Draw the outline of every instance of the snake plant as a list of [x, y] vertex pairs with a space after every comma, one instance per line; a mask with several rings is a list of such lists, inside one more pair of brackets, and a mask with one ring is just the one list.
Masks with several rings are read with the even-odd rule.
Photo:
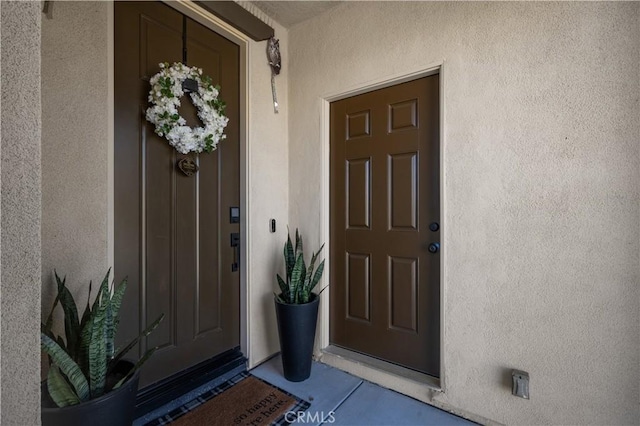
[[324, 268], [324, 260], [318, 265], [314, 273], [315, 263], [324, 246], [324, 243], [317, 252], [312, 254], [309, 266], [306, 266], [303, 253], [303, 244], [302, 237], [296, 228], [296, 232], [295, 239], [296, 241], [294, 249], [289, 233], [284, 248], [284, 255], [286, 271], [286, 281], [277, 273], [277, 278], [281, 294], [275, 294], [276, 299], [281, 303], [294, 304], [304, 304], [311, 301], [312, 290], [316, 287], [322, 275]]
[[[153, 353], [157, 348], [149, 349], [127, 374], [114, 380], [107, 381], [119, 360], [138, 343], [140, 339], [149, 335], [163, 319], [164, 313], [138, 336], [120, 350], [116, 350], [114, 341], [119, 321], [118, 315], [126, 288], [126, 279], [116, 286], [109, 287], [110, 269], [103, 280], [93, 303], [90, 305], [91, 289], [91, 281], [89, 285], [89, 296], [82, 317], [78, 317], [78, 310], [75, 300], [66, 285], [66, 277], [62, 279], [55, 273], [57, 293], [54, 303], [45, 323], [41, 324], [41, 349], [48, 355], [49, 365], [47, 384], [49, 394], [54, 402], [60, 407], [78, 404], [82, 402], [97, 398], [110, 391], [118, 388], [132, 376]], [[58, 303], [63, 308], [64, 316], [65, 339], [52, 333], [53, 315]]]

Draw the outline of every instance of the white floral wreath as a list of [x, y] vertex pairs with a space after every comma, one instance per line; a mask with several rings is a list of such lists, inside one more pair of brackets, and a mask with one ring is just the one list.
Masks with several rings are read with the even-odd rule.
[[[155, 126], [155, 133], [166, 138], [177, 151], [183, 154], [191, 152], [210, 152], [216, 149], [218, 143], [227, 137], [223, 133], [229, 119], [224, 115], [225, 102], [218, 98], [219, 87], [213, 85], [210, 76], [202, 76], [202, 69], [195, 67], [190, 67], [180, 63], [175, 63], [171, 66], [167, 63], [160, 63], [161, 70], [150, 79], [151, 88], [148, 99], [151, 105], [146, 112], [146, 119]], [[188, 79], [196, 80], [198, 87], [197, 91], [190, 92], [191, 100], [198, 110], [198, 116], [205, 126], [193, 128], [186, 126], [186, 120], [178, 114], [178, 108], [181, 104], [180, 99], [184, 94], [183, 82]]]

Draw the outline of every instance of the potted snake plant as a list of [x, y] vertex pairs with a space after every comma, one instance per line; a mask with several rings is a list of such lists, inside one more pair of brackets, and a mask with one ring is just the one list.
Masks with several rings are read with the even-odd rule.
[[315, 264], [324, 246], [324, 243], [317, 252], [313, 253], [308, 268], [304, 259], [302, 238], [296, 228], [295, 242], [294, 246], [289, 235], [284, 246], [284, 256], [286, 272], [284, 280], [278, 273], [277, 277], [280, 293], [275, 293], [275, 304], [284, 375], [287, 380], [297, 382], [305, 380], [310, 376], [319, 302], [319, 293], [313, 292], [323, 274], [324, 266], [324, 259], [315, 269]]
[[[165, 315], [162, 315], [138, 336], [120, 350], [116, 350], [114, 342], [119, 320], [118, 315], [126, 287], [126, 279], [116, 286], [109, 286], [110, 269], [101, 283], [94, 301], [90, 304], [91, 292], [91, 283], [89, 283], [89, 297], [81, 318], [75, 300], [66, 285], [66, 278], [60, 279], [56, 272], [57, 295], [45, 323], [41, 324], [41, 349], [48, 357], [49, 366], [47, 378], [42, 387], [42, 422], [44, 426], [53, 425], [130, 425], [133, 419], [139, 375], [139, 369], [157, 348], [149, 349], [140, 360], [134, 363], [123, 358], [142, 338], [148, 336], [158, 325]], [[65, 337], [53, 335], [52, 329], [54, 312], [58, 304], [63, 308]]]

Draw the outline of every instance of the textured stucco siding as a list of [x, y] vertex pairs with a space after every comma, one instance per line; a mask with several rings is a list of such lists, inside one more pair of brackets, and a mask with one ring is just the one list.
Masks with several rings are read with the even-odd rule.
[[55, 297], [56, 288], [53, 276], [54, 268], [60, 276], [66, 275], [76, 300], [85, 300], [89, 281], [101, 279], [109, 266], [108, 261], [108, 172], [109, 110], [107, 61], [108, 57], [108, 9], [110, 5], [106, 2], [54, 2], [53, 7], [53, 19], [43, 19], [42, 24], [42, 269], [42, 300], [43, 312], [48, 312]]
[[[279, 344], [276, 325], [273, 291], [277, 288], [276, 275], [283, 266], [282, 249], [287, 233], [289, 207], [288, 132], [288, 115], [290, 110], [288, 98], [289, 61], [288, 54], [288, 33], [278, 23], [270, 22], [275, 30], [275, 35], [280, 41], [282, 56], [282, 72], [275, 78], [279, 103], [279, 114], [274, 113], [271, 89], [271, 73], [266, 54], [266, 41], [260, 42], [251, 41], [249, 45], [250, 68], [249, 77], [249, 137], [247, 166], [249, 174], [249, 249], [248, 253], [249, 283], [249, 325], [250, 341], [249, 368], [253, 367], [279, 350]], [[269, 232], [269, 221], [272, 217], [277, 223], [276, 233]]]
[[40, 363], [39, 324], [40, 318], [41, 180], [41, 141], [40, 44], [40, 2], [3, 2], [0, 6], [1, 22], [1, 131], [1, 236], [0, 312], [1, 332], [1, 363], [0, 422], [4, 425], [34, 425], [40, 423]]
[[[328, 212], [321, 210], [322, 153], [320, 101], [323, 96], [340, 93], [392, 75], [411, 72], [444, 62], [443, 194], [444, 310], [444, 394], [437, 396], [437, 402], [507, 424], [636, 424], [640, 421], [639, 236], [640, 131], [639, 108], [640, 32], [638, 3], [490, 3], [348, 2], [289, 30], [289, 141], [290, 222], [304, 229], [312, 246], [320, 242], [319, 223]], [[514, 367], [531, 373], [531, 401], [511, 396], [509, 371]]]

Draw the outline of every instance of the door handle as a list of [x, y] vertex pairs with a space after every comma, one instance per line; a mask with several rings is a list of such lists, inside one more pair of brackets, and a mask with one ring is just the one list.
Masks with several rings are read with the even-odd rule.
[[234, 250], [234, 255], [233, 262], [231, 266], [232, 273], [238, 271], [239, 267], [240, 253], [239, 254], [240, 242], [240, 234], [238, 233], [231, 233], [230, 238], [231, 236], [231, 246]]
[[430, 245], [429, 243], [428, 250], [429, 252], [434, 254], [438, 252], [440, 248], [440, 244], [438, 243], [431, 243]]

